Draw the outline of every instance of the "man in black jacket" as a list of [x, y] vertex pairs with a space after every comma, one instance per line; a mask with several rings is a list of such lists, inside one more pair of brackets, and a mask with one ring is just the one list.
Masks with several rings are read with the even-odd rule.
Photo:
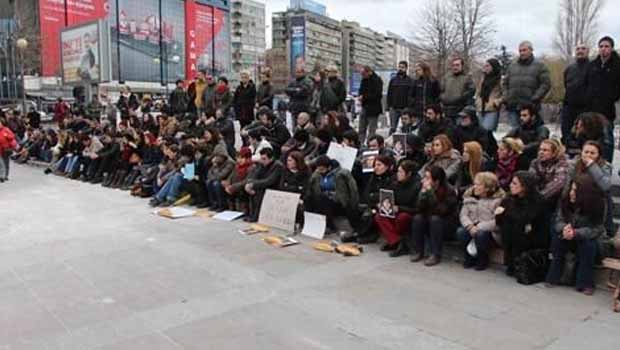
[[459, 123], [455, 130], [454, 142], [455, 141], [454, 147], [462, 153], [464, 149], [463, 148], [465, 143], [474, 141], [479, 143], [483, 151], [491, 158], [495, 158], [498, 146], [495, 138], [492, 132], [487, 130], [480, 126], [476, 113], [476, 109], [472, 106], [467, 106], [458, 115], [459, 119]]
[[454, 126], [451, 120], [444, 117], [441, 107], [438, 105], [431, 105], [426, 108], [426, 117], [420, 126], [418, 135], [422, 138], [425, 143], [431, 143], [437, 135], [444, 134], [448, 136], [453, 143], [455, 143], [454, 132]]
[[184, 84], [183, 80], [176, 80], [176, 87], [174, 91], [170, 95], [169, 100], [169, 104], [171, 111], [173, 115], [178, 117], [182, 115], [186, 112], [189, 101], [189, 96], [182, 85]]
[[[359, 132], [360, 142], [363, 146], [367, 137], [375, 134], [376, 132], [379, 115], [383, 112], [382, 102], [383, 82], [381, 78], [375, 73], [371, 67], [366, 66], [361, 70], [362, 79], [359, 91], [359, 97], [362, 103], [363, 111], [359, 121]], [[368, 130], [368, 135], [366, 133]]]
[[244, 221], [254, 222], [258, 221], [262, 200], [267, 189], [277, 189], [280, 182], [280, 179], [284, 171], [284, 167], [282, 163], [274, 159], [273, 149], [265, 148], [260, 151], [261, 158], [259, 163], [249, 176], [244, 187], [245, 192], [250, 196], [250, 212], [249, 217], [245, 218]]
[[589, 62], [589, 48], [584, 44], [578, 44], [575, 49], [575, 62], [568, 66], [564, 72], [564, 77], [565, 95], [561, 118], [561, 123], [562, 143], [566, 145], [571, 133], [571, 130], [577, 117], [588, 110], [588, 101], [583, 91], [587, 91], [586, 83], [586, 79], [590, 65]]
[[[329, 66], [327, 69], [328, 76], [328, 80], [326, 88], [329, 88], [335, 97], [332, 103], [322, 106], [324, 110], [329, 111], [334, 111], [343, 112], [343, 105], [346, 99], [346, 88], [344, 82], [338, 76], [338, 69], [334, 66]], [[328, 99], [322, 99], [321, 103], [327, 102]]]
[[607, 128], [607, 141], [603, 156], [606, 160], [611, 161], [613, 157], [614, 134], [613, 129], [613, 125], [616, 115], [615, 103], [620, 97], [620, 57], [614, 50], [614, 40], [609, 37], [604, 37], [599, 42], [599, 56], [591, 63], [586, 76], [587, 98], [590, 103], [588, 111], [601, 113], [606, 116], [610, 124]]
[[409, 98], [412, 92], [414, 81], [407, 74], [408, 64], [405, 60], [398, 63], [398, 74], [390, 80], [387, 95], [387, 109], [389, 110], [390, 120], [390, 135], [396, 132], [399, 120], [403, 110], [409, 106], [410, 102]]
[[289, 84], [285, 91], [290, 100], [289, 105], [289, 109], [295, 120], [297, 115], [302, 112], [309, 112], [313, 87], [313, 82], [307, 77], [303, 67], [297, 67], [295, 73], [295, 80], [289, 83]]
[[527, 162], [528, 167], [532, 160], [536, 158], [538, 153], [538, 149], [542, 141], [549, 138], [550, 133], [547, 127], [545, 127], [542, 119], [536, 113], [536, 107], [532, 104], [525, 104], [520, 111], [520, 126], [514, 129], [507, 134], [506, 137], [517, 138], [521, 140], [525, 146], [522, 155], [522, 159]]

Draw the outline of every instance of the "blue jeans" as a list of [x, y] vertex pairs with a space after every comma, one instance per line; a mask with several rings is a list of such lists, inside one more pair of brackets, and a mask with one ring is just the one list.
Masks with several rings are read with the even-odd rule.
[[390, 135], [396, 132], [402, 111], [402, 109], [392, 109], [389, 111], [390, 123], [390, 129], [389, 133]]
[[78, 155], [74, 155], [70, 157], [66, 157], [64, 158], [68, 158], [66, 165], [64, 169], [60, 169], [58, 170], [62, 170], [66, 173], [70, 174], [77, 170], [76, 167], [79, 166], [79, 161], [80, 157]]
[[554, 235], [552, 245], [552, 251], [553, 259], [547, 275], [546, 282], [554, 284], [558, 284], [562, 275], [564, 267], [566, 255], [571, 248], [576, 248], [577, 255], [576, 280], [576, 289], [594, 288], [594, 266], [595, 258], [598, 247], [597, 239], [586, 239], [564, 240], [559, 233]]
[[478, 118], [480, 126], [482, 126], [485, 130], [495, 132], [497, 129], [499, 121], [499, 112], [495, 111], [497, 112], [486, 112], [483, 114], [479, 114]]
[[219, 208], [225, 208], [225, 197], [224, 190], [222, 186], [221, 181], [217, 180], [211, 180], [206, 182], [207, 188], [207, 192], [209, 200], [212, 206], [215, 206]]
[[507, 111], [508, 121], [511, 128], [512, 129], [519, 127], [520, 123], [520, 111]]
[[171, 177], [156, 194], [156, 199], [162, 202], [166, 200], [172, 202], [176, 201], [180, 193], [181, 186], [183, 183], [183, 176], [181, 173], [177, 173]]
[[[457, 236], [458, 240], [462, 243], [464, 254], [465, 261], [477, 261], [483, 263], [488, 264], [488, 253], [491, 247], [493, 239], [492, 233], [487, 231], [479, 231], [473, 238], [471, 235], [464, 227], [459, 227], [457, 230]], [[474, 239], [476, 244], [477, 252], [477, 256], [475, 257], [469, 255], [466, 248], [472, 239]]]

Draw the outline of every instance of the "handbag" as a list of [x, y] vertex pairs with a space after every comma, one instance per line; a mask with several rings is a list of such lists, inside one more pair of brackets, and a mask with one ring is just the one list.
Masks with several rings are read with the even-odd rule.
[[527, 251], [522, 253], [514, 262], [515, 272], [515, 276], [519, 284], [529, 285], [539, 283], [544, 281], [550, 264], [547, 250], [541, 249]]

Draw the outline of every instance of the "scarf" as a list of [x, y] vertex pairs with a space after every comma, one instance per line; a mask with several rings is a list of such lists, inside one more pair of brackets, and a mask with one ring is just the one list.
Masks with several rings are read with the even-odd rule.
[[506, 189], [509, 185], [512, 180], [512, 175], [516, 172], [518, 163], [518, 156], [514, 155], [509, 158], [504, 160], [500, 159], [497, 160], [497, 165], [496, 174], [501, 188]]
[[250, 167], [252, 166], [252, 162], [247, 162], [243, 164], [237, 164], [236, 167], [237, 180], [239, 181], [245, 179], [247, 176], [249, 172]]

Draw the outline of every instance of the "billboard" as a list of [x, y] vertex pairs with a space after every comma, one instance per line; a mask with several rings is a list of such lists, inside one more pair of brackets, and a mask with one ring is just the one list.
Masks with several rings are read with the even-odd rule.
[[107, 21], [99, 21], [64, 29], [61, 33], [60, 42], [62, 79], [64, 84], [72, 84], [95, 83], [111, 80], [110, 44], [109, 29]]
[[62, 29], [66, 27], [65, 23], [71, 26], [103, 19], [107, 16], [107, 0], [73, 0], [69, 1], [59, 0], [39, 0], [39, 18], [40, 24], [41, 38], [42, 76], [60, 76], [60, 33]]
[[298, 66], [305, 66], [305, 44], [306, 39], [305, 26], [305, 18], [301, 16], [291, 17], [290, 22], [291, 33], [290, 40], [290, 70], [292, 75], [294, 75], [295, 71]]
[[300, 9], [304, 9], [311, 12], [321, 15], [326, 16], [326, 6], [316, 1], [312, 0], [290, 0], [290, 7], [295, 9], [299, 8]]
[[186, 60], [185, 64], [186, 80], [194, 79], [198, 71], [204, 69], [216, 76], [229, 74], [231, 67], [230, 36], [230, 18], [228, 12], [213, 6], [197, 3], [191, 0], [187, 0], [185, 4], [186, 42]]
[[[159, 0], [143, 0], [139, 1], [125, 0], [118, 0], [119, 12], [118, 24], [116, 17], [116, 1], [110, 1], [110, 17], [113, 59], [113, 74], [115, 79], [128, 81], [167, 82], [183, 79], [185, 75], [185, 11], [182, 0], [174, 0], [162, 1], [161, 14], [160, 18]], [[120, 78], [119, 75], [119, 50], [120, 52]], [[160, 30], [161, 32], [161, 47], [160, 44]]]

